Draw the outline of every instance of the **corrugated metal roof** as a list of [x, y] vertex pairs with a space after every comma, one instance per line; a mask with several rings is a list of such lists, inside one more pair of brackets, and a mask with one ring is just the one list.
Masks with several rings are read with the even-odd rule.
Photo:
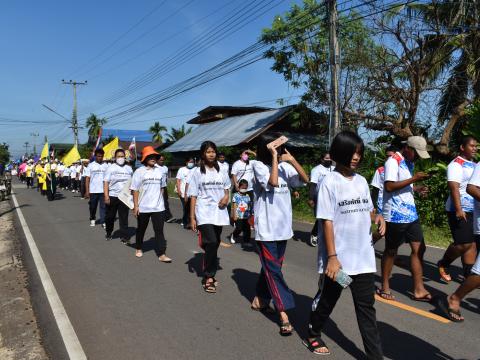
[[105, 127], [102, 131], [102, 139], [105, 139], [111, 136], [118, 137], [120, 141], [132, 141], [133, 137], [135, 137], [136, 141], [147, 142], [151, 143], [152, 139], [152, 133], [146, 130], [132, 130], [110, 129], [105, 129]]
[[290, 105], [279, 109], [245, 115], [229, 117], [225, 119], [201, 125], [196, 128], [189, 134], [179, 140], [164, 150], [169, 152], [195, 151], [199, 150], [201, 143], [207, 140], [213, 141], [218, 146], [233, 146], [241, 143], [255, 136], [259, 133], [266, 127], [276, 121], [292, 108]]

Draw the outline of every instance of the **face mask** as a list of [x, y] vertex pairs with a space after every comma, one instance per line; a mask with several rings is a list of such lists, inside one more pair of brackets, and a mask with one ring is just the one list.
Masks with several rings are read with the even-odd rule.
[[332, 161], [330, 160], [325, 160], [324, 159], [323, 164], [325, 167], [330, 167], [332, 165]]
[[188, 164], [187, 162], [187, 167], [188, 169], [192, 169], [194, 167], [194, 163], [189, 162]]
[[243, 154], [241, 157], [241, 158], [243, 161], [247, 161], [249, 158], [248, 154]]
[[121, 166], [125, 164], [125, 158], [116, 158], [116, 163]]
[[243, 194], [246, 193], [247, 193], [247, 189], [239, 189], [239, 192]]

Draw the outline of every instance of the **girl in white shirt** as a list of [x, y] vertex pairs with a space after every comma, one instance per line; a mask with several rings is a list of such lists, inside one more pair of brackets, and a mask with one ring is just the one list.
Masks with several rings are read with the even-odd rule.
[[187, 180], [191, 173], [195, 167], [195, 163], [193, 157], [186, 157], [185, 162], [186, 166], [182, 167], [177, 171], [175, 192], [177, 192], [181, 202], [183, 211], [182, 220], [182, 225], [186, 230], [189, 226], [188, 222], [190, 211], [188, 197], [186, 193], [186, 188]]
[[267, 149], [267, 145], [272, 139], [262, 136], [259, 140], [257, 151], [257, 161], [252, 161], [255, 200], [254, 204], [255, 220], [255, 240], [262, 267], [256, 287], [256, 295], [251, 304], [252, 310], [265, 311], [271, 310], [269, 304], [272, 299], [280, 318], [280, 335], [291, 335], [293, 328], [289, 321], [286, 311], [295, 307], [294, 298], [283, 277], [282, 268], [287, 241], [293, 237], [292, 222], [292, 210], [290, 188], [304, 186], [308, 181], [308, 177], [302, 167], [284, 147]]
[[229, 190], [231, 185], [229, 177], [221, 171], [216, 160], [217, 148], [213, 142], [206, 141], [202, 143], [200, 150], [201, 159], [199, 167], [194, 169], [188, 181], [188, 192], [187, 196], [191, 196], [190, 213], [190, 220], [192, 231], [200, 231], [201, 246], [204, 251], [204, 277], [202, 282], [204, 290], [209, 293], [215, 293], [217, 284], [215, 277], [218, 263], [217, 253], [221, 238], [222, 226], [229, 225], [230, 222], [227, 207], [229, 200]]
[[143, 256], [142, 246], [145, 233], [151, 217], [155, 235], [156, 249], [158, 257], [161, 262], [168, 263], [172, 261], [166, 254], [167, 243], [163, 231], [165, 216], [165, 208], [163, 194], [163, 189], [165, 186], [165, 177], [161, 169], [155, 166], [159, 154], [154, 150], [152, 146], [146, 146], [142, 152], [142, 166], [134, 172], [130, 188], [133, 192], [134, 207], [133, 212], [137, 219], [136, 242], [136, 256], [139, 258]]
[[[319, 254], [318, 260], [321, 277], [320, 286], [313, 302], [309, 325], [309, 337], [302, 342], [308, 349], [316, 354], [325, 355], [329, 354], [329, 350], [321, 338], [323, 328], [344, 288], [335, 280], [346, 273], [352, 280], [350, 287], [353, 298], [358, 325], [362, 336], [367, 359], [383, 359], [380, 337], [377, 325], [374, 304], [376, 263], [371, 231], [372, 219], [377, 224], [381, 235], [385, 234], [385, 223], [381, 215], [375, 215], [367, 180], [355, 172], [363, 156], [364, 146], [362, 139], [355, 133], [348, 131], [342, 131], [333, 140], [329, 153], [336, 166], [335, 171], [327, 175], [319, 187], [317, 205], [317, 219], [322, 222], [323, 233], [320, 237], [318, 246]], [[343, 274], [339, 275], [341, 269]]]

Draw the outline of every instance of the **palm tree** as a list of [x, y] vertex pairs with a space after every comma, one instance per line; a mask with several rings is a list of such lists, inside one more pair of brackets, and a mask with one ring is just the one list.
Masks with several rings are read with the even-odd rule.
[[169, 133], [166, 134], [167, 140], [171, 142], [175, 142], [191, 132], [193, 128], [191, 127], [185, 128], [185, 125], [182, 125], [181, 127], [177, 129], [172, 127]]
[[88, 129], [88, 135], [89, 137], [88, 142], [91, 143], [95, 142], [95, 140], [98, 135], [100, 130], [107, 122], [108, 121], [104, 118], [98, 118], [95, 114], [91, 114], [87, 119], [86, 121], [86, 125]]
[[152, 142], [155, 143], [162, 144], [163, 142], [162, 132], [166, 132], [167, 130], [168, 129], [164, 126], [160, 125], [160, 123], [159, 122], [156, 122], [149, 128], [149, 132], [153, 134], [152, 138]]

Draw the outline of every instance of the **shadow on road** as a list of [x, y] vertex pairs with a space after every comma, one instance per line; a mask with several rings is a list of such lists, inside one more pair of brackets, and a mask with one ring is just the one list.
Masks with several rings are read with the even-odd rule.
[[[134, 237], [136, 232], [136, 228], [134, 227], [128, 227], [127, 230], [126, 237], [129, 241], [132, 237]], [[119, 229], [118, 229], [113, 232], [112, 237], [114, 239], [120, 238], [123, 235], [121, 230]]]
[[191, 273], [195, 273], [198, 277], [203, 277], [203, 253], [195, 253], [194, 256], [185, 263], [188, 267], [188, 271]]
[[0, 213], [0, 217], [7, 214], [12, 212], [16, 210], [18, 208], [27, 207], [31, 205], [26, 204], [22, 204], [17, 207], [13, 207], [10, 209]]

